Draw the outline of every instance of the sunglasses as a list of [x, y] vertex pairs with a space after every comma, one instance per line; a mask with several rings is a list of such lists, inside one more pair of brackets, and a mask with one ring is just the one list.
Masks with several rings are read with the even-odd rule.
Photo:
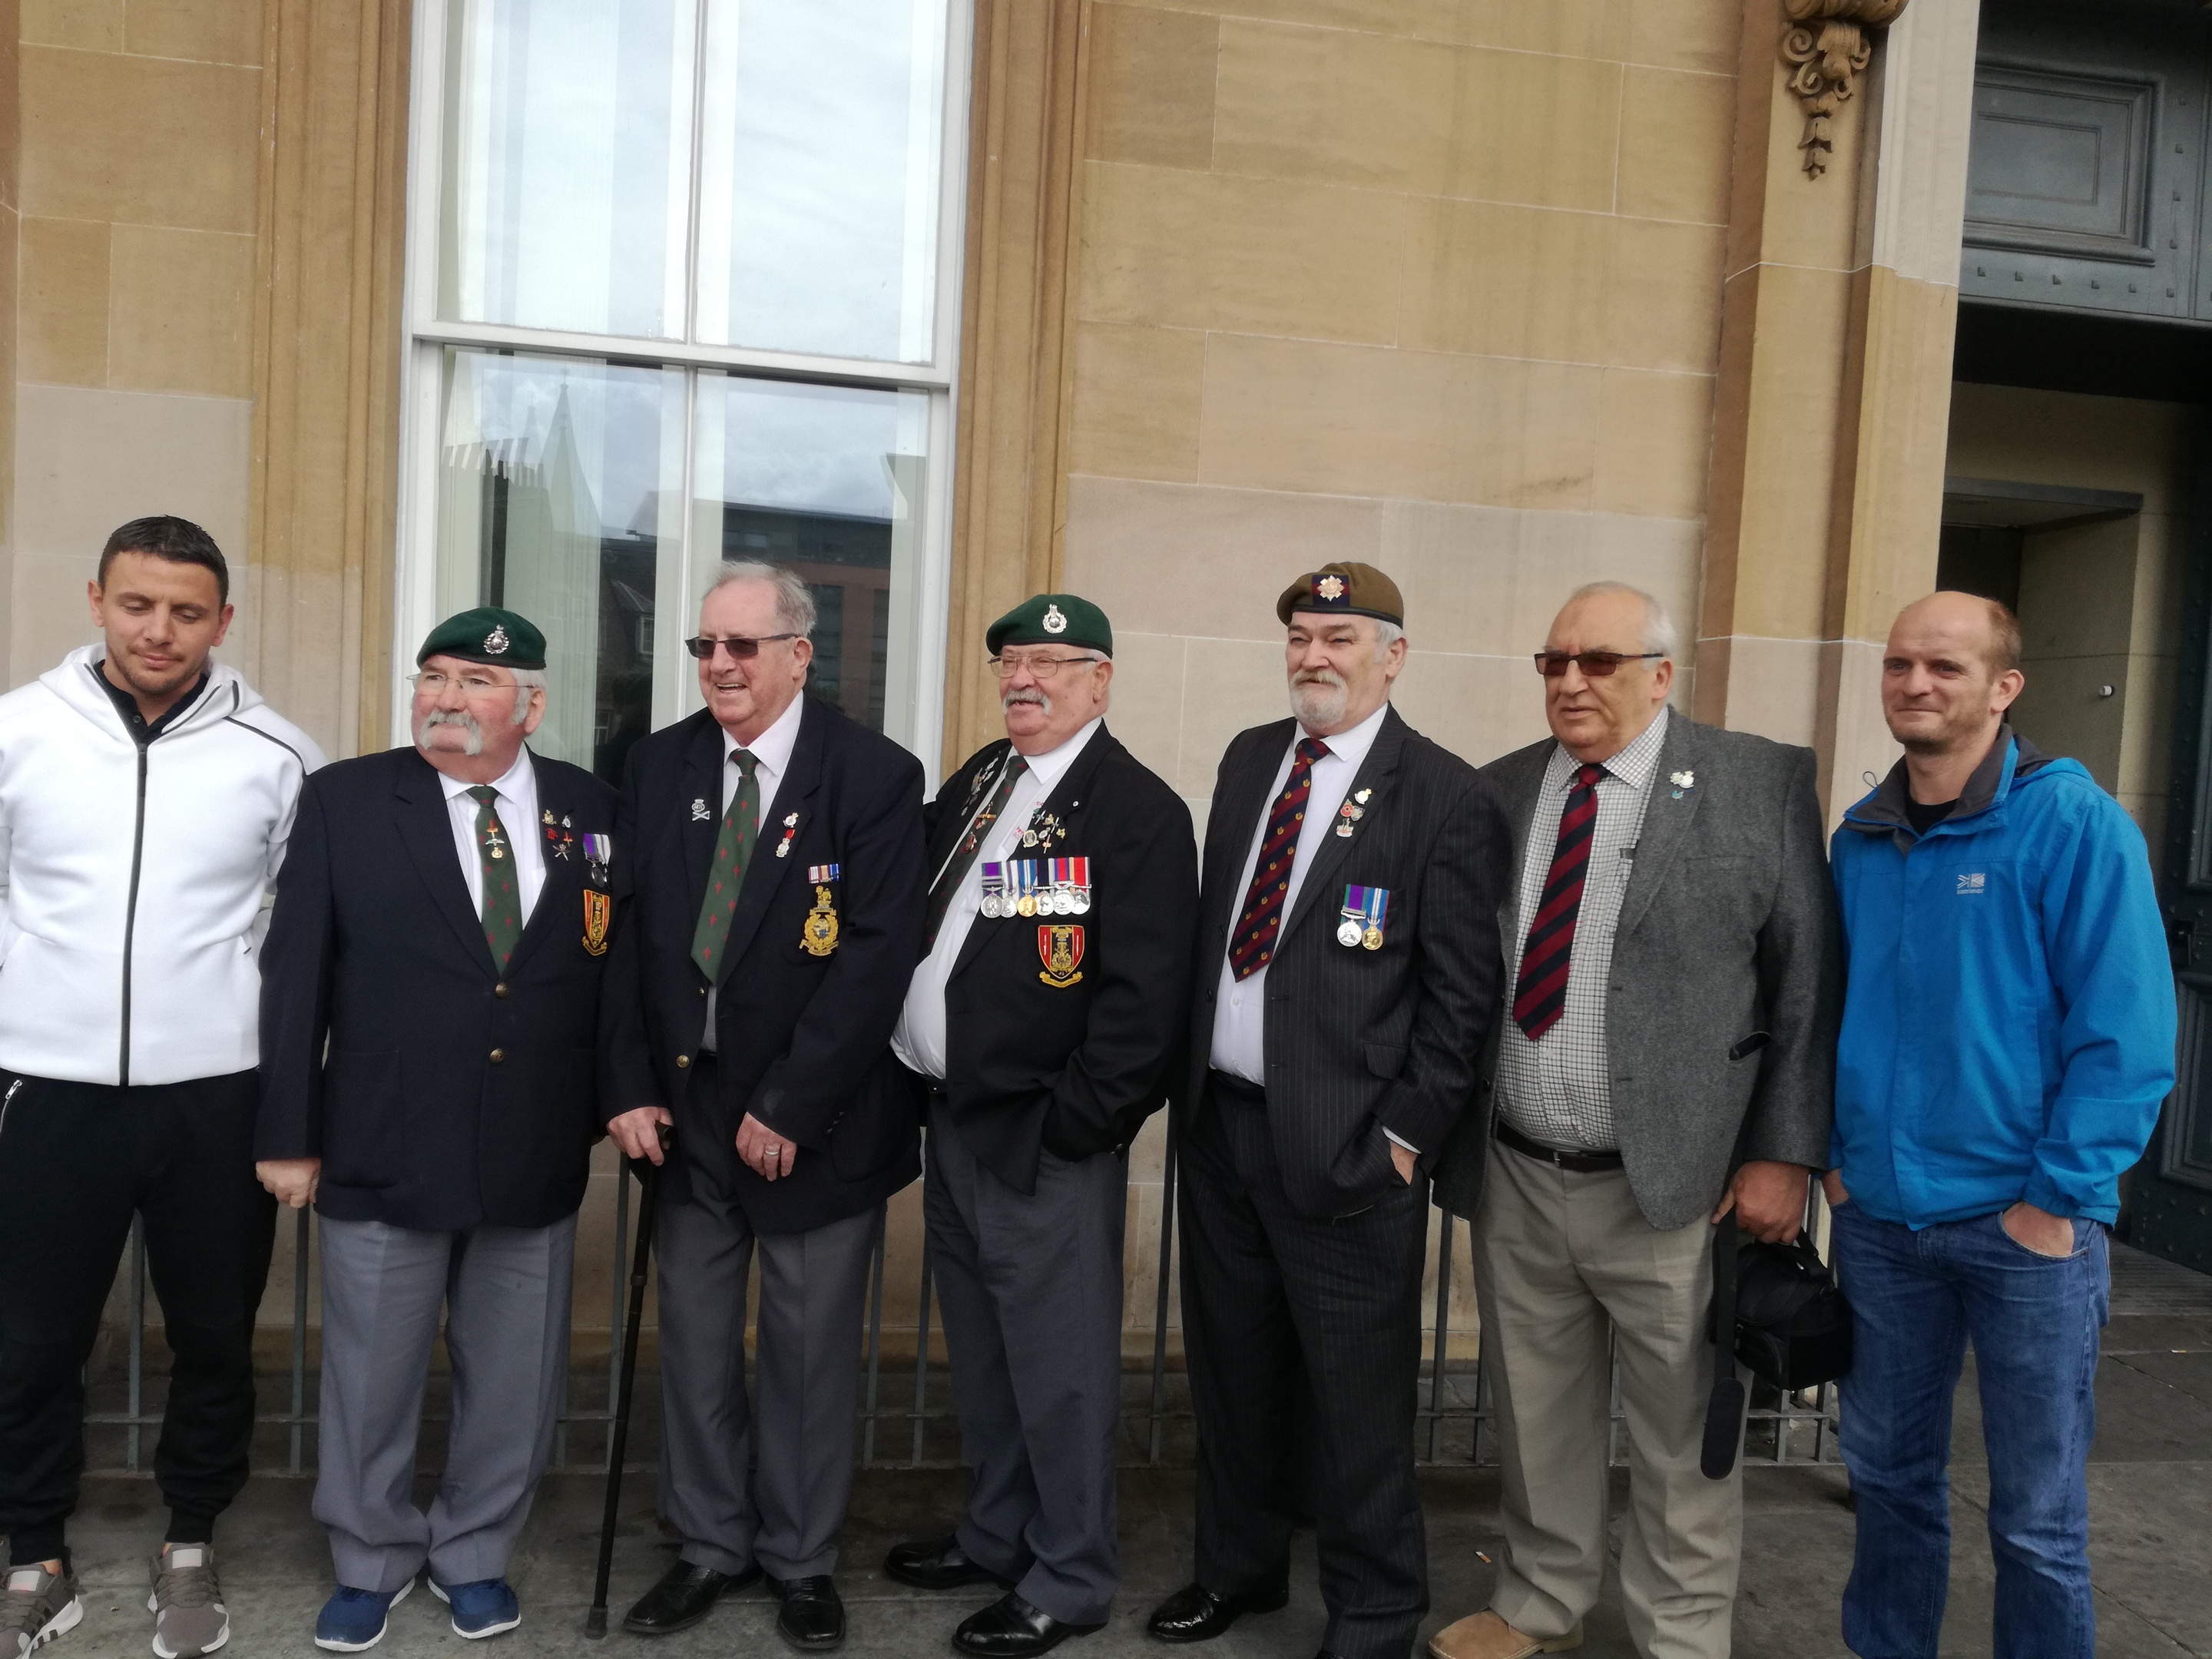
[[1563, 676], [1570, 664], [1577, 665], [1586, 678], [1601, 678], [1612, 676], [1624, 662], [1665, 658], [1666, 652], [1629, 653], [1595, 651], [1575, 653], [1547, 651], [1536, 653], [1533, 657], [1539, 672], [1547, 678]]
[[725, 649], [732, 659], [740, 660], [750, 659], [757, 656], [762, 644], [775, 641], [788, 641], [800, 636], [793, 633], [782, 633], [765, 636], [693, 637], [684, 641], [691, 656], [702, 660], [711, 660], [718, 648]]

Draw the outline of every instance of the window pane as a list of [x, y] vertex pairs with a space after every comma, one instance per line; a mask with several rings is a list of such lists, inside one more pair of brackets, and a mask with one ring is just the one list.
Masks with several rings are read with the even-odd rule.
[[911, 362], [932, 358], [946, 19], [945, 0], [708, 0], [696, 338], [709, 343]]
[[905, 733], [920, 536], [923, 522], [928, 402], [927, 394], [782, 384], [700, 372], [693, 489], [694, 568], [702, 587], [718, 558], [763, 560], [792, 567], [811, 586], [819, 611], [810, 690], [875, 729]]
[[452, 0], [448, 46], [440, 314], [457, 319], [650, 337], [681, 337], [684, 308], [684, 253], [690, 185], [696, 0]]
[[617, 781], [629, 747], [653, 727], [654, 665], [679, 646], [684, 375], [681, 371], [453, 349], [447, 353], [439, 484], [440, 615], [489, 603], [520, 611], [546, 634], [549, 708], [532, 745]]

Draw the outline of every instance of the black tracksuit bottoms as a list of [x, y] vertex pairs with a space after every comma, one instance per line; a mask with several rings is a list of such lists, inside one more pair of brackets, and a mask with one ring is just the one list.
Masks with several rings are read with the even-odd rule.
[[174, 1363], [154, 1471], [171, 1514], [169, 1540], [201, 1541], [246, 1482], [255, 1413], [252, 1331], [270, 1267], [276, 1206], [253, 1175], [258, 1073], [252, 1071], [167, 1085], [114, 1086], [21, 1077], [0, 1070], [0, 1524], [14, 1565], [60, 1558], [84, 1464], [82, 1376], [136, 1213], [143, 1217], [149, 1275]]

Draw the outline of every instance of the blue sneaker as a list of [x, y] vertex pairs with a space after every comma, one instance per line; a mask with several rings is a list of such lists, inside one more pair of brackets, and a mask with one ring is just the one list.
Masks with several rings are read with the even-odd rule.
[[466, 1639], [482, 1639], [515, 1629], [521, 1621], [518, 1596], [504, 1577], [444, 1586], [431, 1579], [432, 1593], [453, 1608], [452, 1629]]
[[319, 1648], [337, 1652], [359, 1652], [374, 1646], [385, 1635], [389, 1609], [405, 1598], [414, 1586], [412, 1578], [393, 1593], [384, 1593], [338, 1586], [319, 1615], [313, 1640]]

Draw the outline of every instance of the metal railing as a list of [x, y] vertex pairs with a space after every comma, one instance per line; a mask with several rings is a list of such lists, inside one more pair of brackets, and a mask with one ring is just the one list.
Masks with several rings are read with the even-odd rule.
[[[888, 1375], [884, 1340], [887, 1237], [879, 1224], [867, 1291], [859, 1461], [866, 1468], [951, 1467], [958, 1462], [949, 1376], [931, 1357], [942, 1338], [935, 1330], [933, 1277], [926, 1239], [920, 1267], [909, 1406], [890, 1403], [902, 1382]], [[1421, 1370], [1416, 1421], [1417, 1456], [1426, 1466], [1495, 1467], [1495, 1412], [1481, 1368], [1473, 1357], [1453, 1357], [1452, 1292], [1458, 1218], [1431, 1209], [1429, 1246], [1435, 1282], [1431, 1357]], [[1170, 1361], [1170, 1304], [1175, 1267], [1176, 1157], [1171, 1126], [1164, 1149], [1148, 1386], [1124, 1387], [1124, 1466], [1171, 1466], [1188, 1461], [1182, 1440], [1194, 1427], [1187, 1392]], [[1836, 1464], [1837, 1389], [1832, 1384], [1792, 1395], [1753, 1382], [1744, 1454], [1746, 1464]], [[574, 1370], [563, 1367], [554, 1467], [592, 1471], [605, 1468], [604, 1432], [598, 1456], [571, 1462], [570, 1429], [610, 1425], [617, 1401], [622, 1330], [631, 1227], [631, 1176], [619, 1162], [613, 1182], [608, 1352], [603, 1401], [583, 1407], [570, 1398]], [[313, 1468], [308, 1432], [317, 1420], [311, 1400], [308, 1346], [313, 1224], [304, 1210], [295, 1216], [288, 1409], [260, 1413], [258, 1424], [284, 1432], [283, 1472], [299, 1475]], [[134, 1226], [128, 1264], [128, 1331], [123, 1409], [88, 1412], [89, 1427], [123, 1430], [120, 1473], [143, 1471], [143, 1433], [161, 1420], [148, 1403], [145, 1373], [146, 1262], [143, 1231]], [[1617, 1366], [1613, 1381], [1609, 1454], [1616, 1464], [1626, 1460]], [[1817, 1188], [1808, 1207], [1808, 1226], [1823, 1220]], [[653, 1437], [635, 1435], [631, 1443], [649, 1458]], [[434, 1403], [425, 1413], [426, 1423], [444, 1420]]]

